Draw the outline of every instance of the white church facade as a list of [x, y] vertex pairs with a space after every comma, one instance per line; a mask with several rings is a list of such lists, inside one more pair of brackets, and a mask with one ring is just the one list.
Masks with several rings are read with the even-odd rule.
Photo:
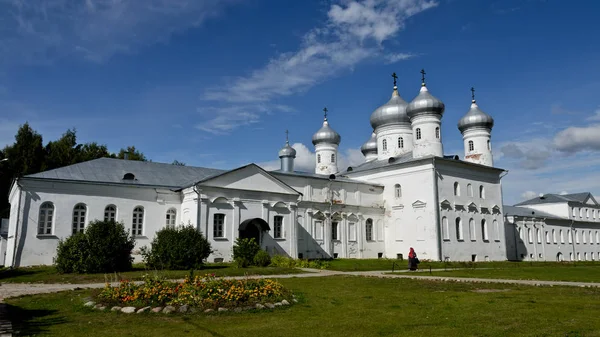
[[338, 147], [342, 138], [329, 124], [326, 112], [322, 127], [313, 135], [316, 164], [314, 173], [294, 171], [295, 150], [287, 142], [279, 153], [281, 169], [268, 172], [253, 163], [228, 171], [216, 169], [103, 158], [26, 176], [14, 181], [9, 198], [11, 206], [4, 260], [5, 266], [53, 265], [59, 240], [83, 230], [92, 219], [121, 221], [137, 239], [133, 257], [140, 262], [139, 248], [149, 245], [157, 231], [167, 226], [190, 224], [199, 229], [209, 240], [214, 250], [208, 262], [231, 261], [234, 242], [239, 237], [253, 237], [271, 254], [281, 254], [297, 258], [404, 258], [412, 246], [421, 259], [460, 261], [523, 259], [513, 242], [516, 226], [506, 221], [502, 197], [501, 179], [507, 172], [493, 166], [491, 136], [494, 120], [479, 108], [473, 96], [469, 111], [457, 123], [463, 136], [465, 149], [464, 158], [444, 155], [441, 128], [445, 105], [429, 92], [423, 79], [419, 94], [409, 103], [403, 100], [396, 89], [395, 76], [391, 99], [372, 113], [370, 120], [373, 131], [371, 138], [361, 147], [366, 162], [354, 167], [338, 168]]

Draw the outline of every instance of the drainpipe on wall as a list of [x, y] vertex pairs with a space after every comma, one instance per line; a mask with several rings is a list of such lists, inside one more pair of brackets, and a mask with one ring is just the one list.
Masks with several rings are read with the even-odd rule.
[[18, 205], [17, 210], [17, 219], [15, 225], [14, 243], [13, 250], [13, 257], [11, 265], [11, 268], [15, 268], [16, 266], [17, 247], [19, 230], [19, 223], [21, 212], [21, 207], [22, 191], [22, 187], [19, 183], [18, 178], [15, 178], [15, 183], [19, 189]]
[[[197, 195], [197, 228], [201, 230], [201, 204], [200, 191], [198, 190], [196, 185], [194, 183], [193, 188], [194, 191]], [[204, 232], [204, 235], [207, 239], [208, 234]]]
[[444, 262], [444, 257], [442, 249], [443, 249], [443, 230], [441, 227], [439, 208], [439, 194], [437, 178], [437, 173], [436, 169], [435, 162], [436, 157], [433, 157], [433, 170], [434, 192], [434, 201], [435, 215], [436, 223], [438, 231], [438, 243], [439, 261]]
[[572, 252], [573, 255], [572, 256], [573, 260], [571, 261], [575, 262], [577, 260], [575, 252], [575, 244], [573, 228], [574, 220], [571, 220], [570, 231], [571, 238]]

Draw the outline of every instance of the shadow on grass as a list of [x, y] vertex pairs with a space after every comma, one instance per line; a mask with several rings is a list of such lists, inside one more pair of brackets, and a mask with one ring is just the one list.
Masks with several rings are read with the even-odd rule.
[[26, 275], [31, 275], [42, 272], [39, 270], [32, 269], [14, 268], [5, 268], [0, 270], [0, 280], [5, 279], [7, 279], [21, 276]]
[[24, 336], [37, 335], [48, 331], [48, 327], [59, 324], [66, 323], [66, 318], [53, 316], [58, 310], [49, 310], [43, 309], [29, 310], [8, 304], [0, 303], [0, 320], [4, 321], [7, 320], [11, 322], [12, 326], [9, 331], [3, 331], [9, 327], [4, 323], [0, 329], [0, 333], [11, 333], [15, 336]]

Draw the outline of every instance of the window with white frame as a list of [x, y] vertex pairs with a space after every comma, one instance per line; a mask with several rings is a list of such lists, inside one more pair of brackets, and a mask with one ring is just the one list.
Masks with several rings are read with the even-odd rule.
[[384, 139], [382, 141], [382, 146], [384, 151], [387, 150], [387, 141], [388, 140]]
[[577, 213], [576, 208], [573, 207], [572, 210], [572, 217], [575, 217], [576, 215], [576, 211]]
[[373, 241], [373, 220], [369, 218], [369, 219], [366, 220], [365, 231], [366, 240], [369, 241]]
[[457, 217], [455, 220], [456, 236], [457, 240], [463, 240], [463, 234], [462, 221], [460, 217]]
[[422, 129], [418, 128], [416, 130], [416, 139], [419, 140], [421, 139], [421, 130]]
[[583, 208], [579, 208], [579, 217], [582, 218], [583, 218]]
[[600, 232], [596, 231], [595, 233], [596, 241], [597, 244], [600, 244]]
[[117, 209], [115, 205], [108, 205], [105, 207], [104, 214], [104, 220], [105, 222], [112, 221], [116, 221], [116, 213]]
[[339, 240], [338, 229], [338, 222], [333, 220], [331, 228], [332, 232], [331, 234], [332, 236], [332, 240], [336, 240], [335, 241]]
[[495, 241], [500, 241], [500, 231], [499, 222], [495, 219], [494, 218], [493, 222], [495, 237]]
[[176, 223], [176, 211], [174, 208], [170, 208], [172, 209], [167, 210], [165, 217], [165, 223], [166, 227], [169, 227], [174, 228]]
[[585, 244], [587, 243], [586, 233], [585, 230], [582, 230], [582, 243]]
[[564, 243], [564, 234], [562, 228], [560, 231], [559, 229], [560, 243]]
[[550, 237], [550, 233], [549, 231], [545, 231], [545, 236], [546, 242], [547, 244], [551, 243]]
[[437, 127], [435, 129], [435, 135], [436, 139], [440, 139], [440, 129], [441, 128]]
[[571, 231], [569, 230], [567, 230], [567, 239], [569, 244], [573, 243], [572, 242], [572, 238]]
[[323, 221], [319, 221], [321, 220], [314, 222], [313, 234], [315, 239], [318, 240], [322, 240], [323, 238]]
[[444, 216], [442, 219], [442, 224], [443, 238], [445, 241], [449, 241], [450, 239], [449, 226], [447, 217]]
[[594, 241], [593, 238], [594, 240], [591, 229], [588, 233], [589, 234], [589, 238], [590, 244], [594, 244]]
[[491, 150], [491, 144], [490, 140], [487, 140], [487, 146], [488, 150]]
[[399, 137], [398, 140], [398, 148], [402, 149], [403, 147], [404, 149], [404, 144], [403, 137]]
[[278, 216], [274, 216], [274, 238], [283, 238], [283, 216], [277, 215]]
[[472, 241], [476, 241], [475, 220], [471, 218], [469, 221], [469, 228], [470, 240]]
[[225, 214], [219, 213], [217, 213], [213, 215], [213, 237], [216, 238], [223, 238], [224, 236], [224, 232]]
[[356, 223], [354, 222], [349, 222], [348, 224], [348, 228], [349, 234], [348, 232], [349, 241], [351, 241], [355, 242], [356, 240]]
[[555, 229], [552, 229], [552, 233], [553, 243], [555, 244], [557, 243], [557, 239]]
[[577, 245], [578, 244], [580, 243], [579, 232], [578, 230], [574, 230], [575, 237], [575, 241]]
[[79, 232], [83, 232], [85, 227], [86, 211], [86, 205], [84, 204], [78, 204], [74, 207], [73, 212], [72, 233], [73, 234], [75, 234]]
[[39, 213], [38, 224], [38, 235], [51, 235], [52, 233], [53, 222], [54, 214], [54, 206], [52, 202], [44, 202], [40, 207]]
[[460, 187], [458, 182], [455, 182], [454, 185], [454, 195], [456, 196], [460, 196]]
[[467, 186], [467, 196], [472, 197], [473, 197], [473, 189], [471, 184], [469, 183]]
[[487, 223], [485, 219], [482, 219], [481, 223], [482, 239], [484, 241], [489, 241], [488, 230]]
[[528, 241], [529, 243], [533, 243], [533, 233], [531, 229], [532, 228], [528, 228], [528, 232], [527, 230], [528, 236]]
[[481, 199], [485, 199], [485, 190], [483, 185], [480, 185], [479, 190], [479, 196]]
[[468, 151], [474, 151], [474, 142], [471, 140], [469, 140], [468, 143]]
[[144, 208], [140, 206], [139, 206], [135, 208], [134, 208], [133, 212], [132, 223], [132, 235], [135, 236], [139, 236], [143, 234], [144, 212]]
[[331, 163], [335, 163], [335, 154], [331, 154]]
[[539, 228], [537, 229], [536, 230], [537, 243], [542, 243], [542, 238], [541, 231]]
[[395, 198], [399, 199], [400, 198], [402, 197], [402, 193], [401, 186], [400, 184], [396, 184], [395, 187]]

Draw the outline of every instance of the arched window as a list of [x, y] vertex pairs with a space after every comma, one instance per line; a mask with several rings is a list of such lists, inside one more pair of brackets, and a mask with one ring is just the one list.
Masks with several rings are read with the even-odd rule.
[[72, 233], [72, 234], [76, 234], [78, 232], [84, 232], [86, 213], [86, 208], [85, 204], [78, 204], [74, 207], [73, 212]]
[[384, 151], [387, 150], [387, 141], [388, 140], [384, 139], [382, 141], [382, 146]]
[[487, 140], [487, 146], [488, 150], [491, 150], [491, 144], [490, 140]]
[[594, 244], [593, 235], [592, 236], [592, 232], [591, 230], [587, 233], [589, 233], [589, 238], [590, 244]]
[[435, 129], [435, 135], [436, 139], [439, 139], [440, 137], [440, 129], [441, 128], [437, 127]]
[[402, 149], [404, 146], [404, 142], [402, 137], [399, 137], [398, 140], [398, 148]]
[[488, 232], [487, 223], [485, 219], [484, 218], [481, 222], [482, 240], [485, 241], [489, 241]]
[[499, 223], [495, 218], [493, 221], [495, 236], [495, 241], [500, 241], [500, 230]]
[[583, 229], [582, 232], [582, 243], [585, 244], [587, 243], [587, 240], [586, 233]]
[[586, 218], [589, 218], [589, 209], [586, 208], [585, 212], [586, 216]]
[[596, 241], [596, 243], [600, 244], [600, 234], [597, 230], [595, 233]]
[[542, 238], [540, 229], [539, 228], [537, 229], [536, 230], [537, 243], [542, 243]]
[[143, 232], [144, 212], [144, 208], [141, 206], [136, 206], [133, 211], [132, 224], [132, 235], [135, 236], [141, 236]]
[[528, 228], [528, 241], [529, 243], [533, 243], [533, 234], [531, 228]]
[[52, 202], [44, 202], [40, 207], [39, 213], [38, 224], [38, 235], [50, 235], [52, 234], [54, 207]]
[[475, 220], [471, 218], [469, 221], [469, 228], [470, 240], [472, 241], [476, 241]]
[[569, 230], [567, 230], [567, 235], [568, 243], [571, 244], [572, 242], [572, 238], [571, 231]]
[[572, 217], [575, 217], [576, 215], [576, 208], [572, 208]]
[[416, 130], [416, 139], [419, 140], [421, 139], [421, 130], [422, 129], [418, 128]]
[[479, 192], [479, 196], [481, 199], [485, 199], [485, 193], [484, 186], [482, 185], [480, 185]]
[[574, 230], [575, 237], [575, 241], [578, 245], [580, 243], [579, 234], [580, 233], [576, 230]]
[[112, 221], [116, 221], [116, 211], [117, 209], [115, 205], [108, 205], [105, 207], [104, 214], [104, 220], [105, 222]]
[[545, 231], [545, 236], [546, 242], [547, 244], [551, 243], [550, 234], [550, 232], [549, 231]]
[[317, 154], [317, 163], [321, 163], [321, 155], [319, 154]]
[[560, 231], [559, 229], [560, 243], [564, 243], [564, 234], [562, 228]]
[[395, 187], [395, 198], [401, 198], [402, 196], [401, 186], [400, 184], [396, 184]]
[[224, 238], [224, 232], [225, 214], [219, 213], [217, 213], [213, 215], [213, 237], [216, 238]]
[[469, 183], [467, 186], [467, 193], [469, 197], [472, 197], [473, 196], [473, 192], [472, 185]]
[[274, 216], [274, 226], [273, 237], [276, 238], [283, 238], [283, 216], [277, 215], [278, 216]]
[[523, 231], [521, 227], [518, 228], [519, 238], [522, 242], [523, 240]]
[[460, 187], [458, 182], [455, 182], [454, 185], [454, 195], [456, 196], [460, 196]]
[[365, 230], [366, 238], [367, 241], [373, 241], [373, 220], [369, 218], [369, 219], [366, 220]]
[[583, 208], [580, 208], [579, 211], [579, 217], [582, 218], [583, 218]]
[[170, 208], [172, 209], [167, 210], [165, 219], [165, 223], [166, 227], [170, 227], [174, 228], [175, 227], [176, 219], [176, 211], [174, 208]]
[[469, 140], [468, 143], [468, 147], [469, 151], [474, 151], [474, 144], [472, 140]]
[[442, 219], [442, 223], [443, 239], [447, 241], [450, 241], [449, 226], [447, 217], [444, 216]]
[[557, 239], [555, 229], [552, 229], [552, 233], [553, 243], [555, 244], [557, 243]]
[[456, 236], [457, 240], [463, 240], [463, 235], [462, 222], [461, 218], [456, 218], [455, 222], [456, 232]]

